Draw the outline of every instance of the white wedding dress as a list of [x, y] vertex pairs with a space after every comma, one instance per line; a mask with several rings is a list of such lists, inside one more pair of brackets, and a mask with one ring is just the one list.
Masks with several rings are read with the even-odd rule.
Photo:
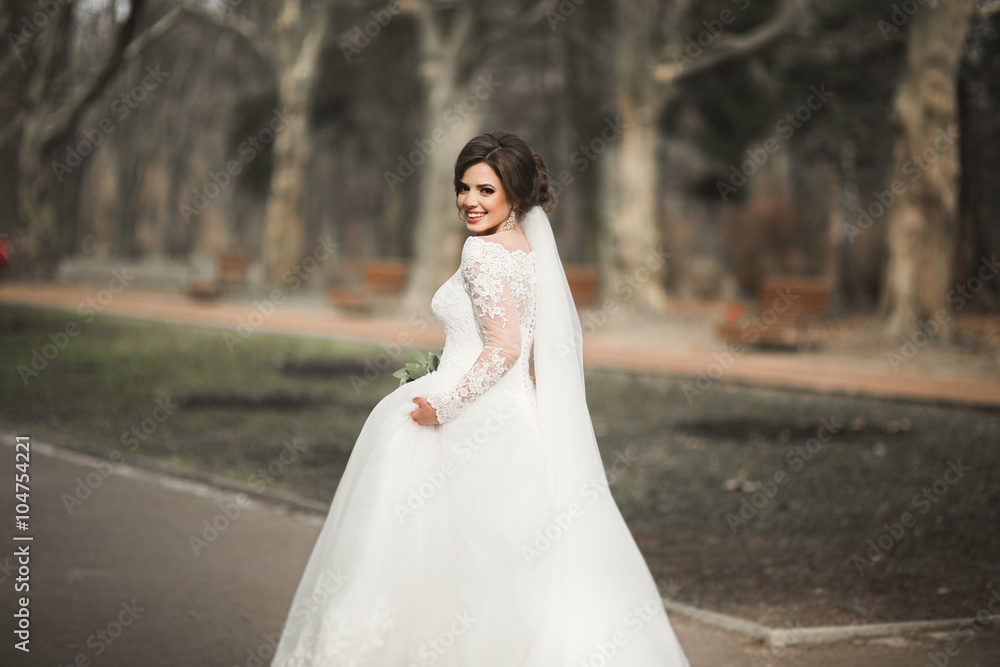
[[[533, 252], [509, 251], [488, 237], [470, 237], [464, 245], [460, 268], [435, 294], [431, 307], [447, 333], [439, 370], [396, 389], [378, 403], [362, 429], [296, 593], [271, 667], [599, 667], [679, 667], [688, 664], [665, 614], [657, 587], [609, 492], [583, 395], [579, 326], [545, 214], [537, 207], [523, 223]], [[427, 397], [437, 411], [441, 426], [420, 427], [409, 418], [417, 396]], [[538, 389], [528, 371], [533, 345]]]

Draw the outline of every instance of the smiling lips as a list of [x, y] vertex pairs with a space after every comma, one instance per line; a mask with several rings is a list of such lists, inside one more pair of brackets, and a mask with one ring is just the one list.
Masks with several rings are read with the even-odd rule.
[[465, 215], [470, 222], [476, 222], [486, 216], [485, 212], [469, 212]]

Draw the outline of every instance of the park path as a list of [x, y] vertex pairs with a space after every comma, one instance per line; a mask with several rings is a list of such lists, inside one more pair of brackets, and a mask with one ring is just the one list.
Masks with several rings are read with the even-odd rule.
[[[0, 665], [7, 667], [48, 667], [74, 664], [98, 667], [264, 667], [269, 664], [270, 642], [280, 630], [297, 583], [324, 519], [320, 513], [299, 511], [266, 498], [248, 498], [232, 491], [159, 471], [118, 463], [107, 478], [108, 461], [31, 439], [31, 505], [29, 530], [18, 534], [32, 536], [30, 568], [31, 651], [28, 655], [12, 648], [12, 521], [2, 521], [0, 563], [3, 609], [0, 625]], [[928, 635], [794, 647], [773, 651], [744, 636], [673, 614], [671, 619], [693, 667], [776, 665], [783, 667], [909, 667], [930, 664], [928, 654], [943, 655], [949, 636]], [[945, 663], [957, 667], [996, 667], [1000, 653], [1000, 634], [995, 626], [984, 631]], [[0, 429], [0, 470], [10, 470], [15, 433]], [[90, 494], [70, 512], [62, 499], [89, 481]], [[206, 520], [221, 529], [195, 551], [190, 537], [203, 535]], [[14, 511], [12, 493], [0, 494], [0, 516], [11, 517]]]
[[[585, 335], [584, 358], [588, 368], [663, 374], [677, 377], [693, 391], [712, 390], [727, 382], [855, 396], [929, 402], [1000, 409], [1000, 368], [996, 361], [926, 346], [903, 358], [901, 346], [831, 346], [814, 351], [786, 352], [745, 351], [732, 354], [713, 332], [713, 324], [722, 320], [721, 308], [697, 310], [678, 303], [678, 312], [662, 322], [622, 323], [598, 310], [581, 314]], [[427, 310], [379, 317], [340, 313], [325, 303], [319, 294], [298, 294], [275, 307], [267, 299], [236, 296], [209, 302], [197, 302], [175, 291], [147, 289], [131, 285], [115, 295], [92, 285], [41, 283], [0, 283], [0, 303], [23, 304], [73, 310], [88, 306], [105, 313], [161, 321], [236, 329], [242, 323], [258, 324], [257, 330], [315, 336], [331, 336], [369, 342], [400, 343], [422, 347], [441, 347], [444, 335]], [[906, 360], [893, 367], [889, 360], [890, 352]]]

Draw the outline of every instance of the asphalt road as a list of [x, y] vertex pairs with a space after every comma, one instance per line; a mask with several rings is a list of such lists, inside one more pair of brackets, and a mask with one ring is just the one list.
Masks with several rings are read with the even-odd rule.
[[[262, 667], [269, 664], [270, 646], [280, 629], [300, 575], [324, 518], [265, 499], [254, 498], [166, 474], [109, 462], [32, 441], [30, 464], [30, 517], [27, 531], [14, 531], [15, 500], [12, 493], [15, 458], [13, 434], [0, 430], [0, 478], [5, 491], [0, 497], [0, 540], [4, 545], [0, 553], [0, 665], [7, 667], [35, 666], [172, 667]], [[951, 657], [944, 654], [949, 636], [942, 634], [797, 647], [772, 652], [753, 640], [672, 614], [677, 633], [694, 666], [745, 665], [891, 667], [932, 665], [929, 654], [937, 656], [937, 666], [1000, 666], [1000, 618]], [[18, 603], [16, 550], [29, 544], [29, 654], [15, 649], [15, 608]], [[13, 535], [34, 537], [31, 541], [14, 542]], [[222, 530], [206, 532], [206, 521]]]

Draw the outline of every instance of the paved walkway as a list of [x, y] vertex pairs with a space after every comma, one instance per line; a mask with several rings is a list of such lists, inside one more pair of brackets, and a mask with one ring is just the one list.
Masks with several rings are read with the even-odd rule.
[[[13, 649], [12, 591], [16, 564], [12, 537], [13, 494], [0, 494], [0, 538], [6, 546], [0, 553], [0, 585], [4, 590], [0, 632], [0, 664], [6, 667], [80, 665], [100, 667], [263, 667], [269, 664], [271, 641], [280, 630], [299, 579], [324, 518], [261, 498], [245, 499], [235, 492], [119, 463], [107, 477], [108, 462], [31, 440], [31, 502], [29, 530], [17, 535], [30, 535], [30, 655]], [[770, 649], [740, 634], [724, 631], [674, 614], [671, 618], [693, 667], [778, 665], [782, 667], [917, 667], [928, 664], [974, 667], [997, 666], [1000, 653], [1000, 636], [995, 623], [966, 644], [962, 635], [936, 634]], [[14, 455], [14, 433], [0, 429], [0, 470], [10, 471]], [[222, 529], [194, 553], [191, 536], [202, 536], [206, 522], [214, 522]], [[63, 499], [90, 481], [89, 495], [69, 511]], [[945, 654], [950, 640], [958, 639], [959, 653], [951, 658]]]
[[[587, 367], [658, 373], [681, 377], [693, 390], [729, 382], [861, 396], [996, 408], [1000, 408], [1000, 364], [978, 356], [926, 346], [905, 357], [901, 347], [837, 343], [815, 351], [793, 353], [754, 351], [731, 353], [713, 332], [714, 324], [722, 320], [722, 306], [705, 308], [677, 304], [677, 312], [663, 322], [635, 324], [622, 322], [599, 311], [582, 313]], [[82, 305], [107, 313], [167, 322], [235, 328], [242, 322], [260, 322], [259, 330], [300, 335], [333, 336], [372, 342], [407, 343], [420, 347], [440, 347], [444, 336], [427, 309], [392, 317], [367, 317], [337, 312], [317, 294], [297, 294], [271, 310], [269, 300], [237, 296], [210, 302], [197, 302], [177, 292], [130, 287], [115, 294], [94, 286], [21, 283], [0, 284], [0, 302], [26, 304], [75, 310]], [[891, 352], [906, 360], [894, 368], [888, 359]]]

